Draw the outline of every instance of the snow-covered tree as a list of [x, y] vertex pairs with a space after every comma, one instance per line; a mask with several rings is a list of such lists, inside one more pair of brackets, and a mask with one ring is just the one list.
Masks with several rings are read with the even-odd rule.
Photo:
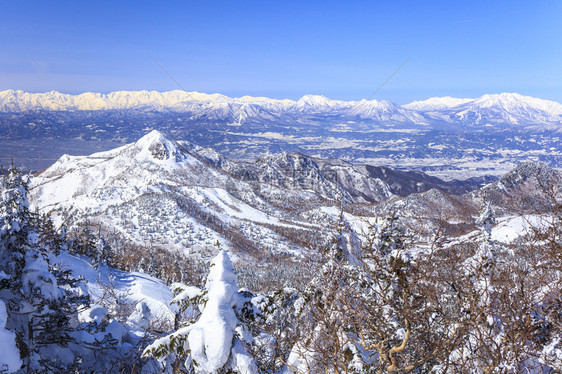
[[112, 250], [110, 245], [100, 231], [97, 241], [93, 255], [92, 262], [97, 266], [102, 265], [100, 264], [111, 265], [112, 263]]
[[[32, 226], [31, 212], [29, 210], [29, 203], [27, 199], [28, 187], [28, 179], [13, 167], [6, 176], [2, 179], [0, 207], [0, 244], [2, 265], [7, 267], [5, 270], [7, 274], [16, 273], [20, 273], [25, 265], [24, 255], [30, 246], [30, 239], [37, 241], [34, 233], [29, 231]], [[7, 278], [12, 283], [18, 280]]]
[[12, 167], [3, 179], [0, 188], [0, 270], [0, 299], [7, 309], [5, 328], [14, 332], [22, 361], [22, 368], [27, 371], [49, 370], [54, 371], [69, 370], [76, 365], [76, 357], [66, 344], [70, 341], [69, 328], [70, 318], [75, 315], [78, 301], [70, 296], [72, 292], [71, 288], [64, 289], [59, 286], [57, 274], [50, 264], [56, 242], [48, 239], [43, 243], [41, 238], [49, 238], [40, 230], [46, 226], [35, 213], [30, 212], [27, 198], [28, 179], [16, 169]]
[[3, 352], [0, 356], [0, 372], [16, 372], [21, 366], [20, 354], [17, 348], [15, 339], [16, 337], [14, 332], [5, 329], [7, 321], [7, 313], [4, 301], [0, 300], [0, 352]]
[[485, 202], [481, 208], [479, 216], [474, 223], [480, 225], [484, 234], [484, 239], [480, 244], [475, 254], [465, 262], [464, 267], [465, 271], [474, 279], [477, 284], [477, 291], [482, 294], [482, 302], [489, 304], [491, 303], [490, 297], [493, 292], [492, 281], [493, 274], [496, 261], [496, 251], [495, 244], [492, 239], [492, 230], [495, 223], [495, 213], [489, 202]]
[[300, 335], [296, 340], [289, 355], [281, 359], [286, 363], [283, 373], [345, 372], [351, 370], [357, 370], [363, 363], [364, 359], [357, 348], [358, 344], [352, 343], [353, 338], [349, 335], [348, 314], [346, 302], [353, 297], [355, 287], [351, 274], [357, 270], [361, 263], [361, 243], [358, 237], [346, 220], [342, 211], [331, 242], [323, 252], [325, 262], [318, 271], [318, 275], [307, 285], [301, 305], [298, 309], [299, 319], [297, 329]]
[[97, 239], [93, 232], [90, 228], [88, 221], [82, 225], [82, 226], [79, 232], [75, 236], [71, 249], [73, 253], [75, 253], [93, 258], [97, 257], [96, 256], [97, 248]]
[[481, 225], [489, 237], [493, 226], [496, 222], [494, 209], [492, 207], [490, 202], [486, 200], [483, 203], [479, 211], [479, 215], [476, 220], [476, 224]]
[[238, 289], [232, 263], [227, 253], [223, 249], [212, 261], [203, 296], [194, 294], [202, 301], [199, 305], [200, 314], [195, 321], [167, 336], [157, 340], [145, 349], [144, 356], [152, 356], [162, 359], [173, 356], [185, 357], [184, 367], [197, 373], [216, 373], [230, 370], [234, 372], [247, 374], [258, 373], [255, 361], [249, 353], [246, 345], [251, 342], [252, 338], [240, 317], [244, 303]]
[[362, 237], [363, 242], [359, 243], [359, 236], [347, 225], [340, 222], [330, 249], [326, 251], [326, 261], [306, 290], [299, 328], [301, 335], [286, 361], [285, 373], [347, 372], [378, 373], [407, 371], [412, 372], [428, 372], [437, 363], [437, 356], [441, 354], [442, 331], [434, 323], [440, 319], [438, 306], [424, 303], [424, 291], [433, 289], [426, 279], [425, 269], [421, 267], [422, 260], [413, 259], [406, 229], [396, 214], [392, 214], [372, 225], [368, 233]]

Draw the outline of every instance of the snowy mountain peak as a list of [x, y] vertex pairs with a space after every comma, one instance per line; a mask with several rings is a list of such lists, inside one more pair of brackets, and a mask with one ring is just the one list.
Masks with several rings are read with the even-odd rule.
[[491, 108], [498, 107], [508, 111], [512, 111], [517, 113], [517, 111], [541, 111], [543, 115], [562, 115], [562, 104], [552, 101], [540, 99], [515, 93], [502, 93], [500, 94], [488, 94], [474, 100], [474, 105], [485, 108]]
[[159, 144], [170, 142], [172, 141], [166, 137], [163, 133], [157, 130], [152, 130], [152, 131], [145, 135], [136, 142], [137, 145], [142, 146], [147, 145], [149, 146], [155, 143], [161, 143]]
[[488, 107], [497, 106], [510, 107], [524, 105], [532, 105], [537, 103], [536, 99], [531, 97], [525, 96], [515, 93], [501, 93], [499, 94], [487, 94], [475, 100], [474, 99], [474, 103], [483, 107]]
[[297, 101], [297, 105], [300, 106], [314, 106], [312, 107], [321, 106], [331, 106], [333, 102], [332, 100], [322, 95], [305, 95]]
[[449, 97], [436, 97], [421, 101], [417, 101], [402, 106], [402, 108], [418, 112], [433, 120], [444, 120], [448, 122], [457, 122], [469, 125], [505, 124], [526, 126], [535, 125], [552, 125], [556, 126], [562, 124], [562, 105], [556, 102], [530, 97], [515, 93], [502, 93], [498, 94], [487, 94], [475, 99], [461, 99]]
[[513, 101], [518, 101], [528, 99], [532, 99], [531, 97], [525, 96], [517, 93], [513, 93], [503, 92], [504, 93], [494, 94], [486, 94], [482, 96], [479, 100], [488, 100], [493, 99], [491, 100]]
[[555, 173], [555, 170], [544, 163], [540, 162], [527, 162], [517, 166], [517, 167], [503, 176], [498, 183], [502, 183], [504, 186], [507, 185], [513, 187], [529, 179], [535, 179], [539, 182], [544, 184], [543, 188], [546, 189], [549, 181]]
[[562, 105], [556, 102], [539, 99], [514, 93], [502, 93], [498, 94], [484, 95], [476, 100], [468, 102], [458, 107], [460, 110], [455, 116], [475, 123], [498, 122], [521, 125], [538, 124], [562, 124]]
[[154, 130], [149, 133], [138, 140], [135, 144], [135, 148], [140, 150], [139, 154], [161, 161], [168, 160], [179, 162], [190, 156], [185, 148], [176, 142], [166, 137], [161, 131]]

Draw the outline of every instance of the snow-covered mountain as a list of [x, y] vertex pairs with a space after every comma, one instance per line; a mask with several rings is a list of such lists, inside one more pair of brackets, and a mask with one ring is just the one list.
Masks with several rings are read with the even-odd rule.
[[121, 91], [105, 94], [89, 92], [77, 95], [64, 94], [54, 91], [46, 93], [30, 93], [14, 90], [0, 91], [0, 112], [53, 111], [94, 111], [125, 110], [176, 112], [190, 112], [192, 116], [218, 120], [229, 120], [235, 122], [241, 122], [250, 118], [265, 120], [272, 120], [279, 116], [299, 114], [314, 115], [336, 115], [346, 117], [419, 124], [445, 119], [450, 123], [477, 124], [502, 123], [523, 125], [544, 124], [560, 124], [562, 120], [562, 104], [512, 93], [485, 95], [476, 99], [463, 99], [447, 97], [433, 98], [400, 106], [384, 101], [371, 100], [351, 101], [332, 100], [320, 95], [306, 95], [297, 101], [245, 96], [241, 98], [231, 98], [223, 95], [181, 91], [158, 92], [154, 91]]
[[271, 119], [280, 115], [302, 114], [315, 115], [321, 114], [356, 115], [384, 119], [398, 115], [399, 119], [411, 121], [417, 119], [416, 115], [389, 102], [372, 100], [373, 101], [348, 102], [330, 99], [317, 95], [306, 95], [297, 101], [287, 100], [279, 100], [257, 97], [232, 98], [218, 94], [205, 94], [196, 92], [174, 91], [165, 92], [149, 91], [121, 91], [105, 94], [89, 92], [77, 95], [64, 94], [54, 91], [46, 93], [29, 93], [21, 91], [7, 90], [0, 93], [0, 112], [51, 111], [88, 111], [129, 110], [175, 112], [183, 113], [188, 112], [197, 117], [204, 117], [210, 119], [240, 122], [248, 118]]
[[119, 233], [128, 241], [142, 245], [155, 245], [205, 256], [205, 250], [213, 247], [217, 240], [242, 256], [255, 256], [259, 253], [292, 253], [298, 255], [306, 241], [298, 236], [313, 237], [327, 229], [312, 218], [324, 206], [337, 205], [338, 201], [358, 202], [379, 201], [392, 195], [385, 183], [363, 175], [365, 186], [377, 186], [358, 193], [357, 187], [348, 191], [324, 173], [312, 159], [296, 154], [265, 155], [253, 163], [238, 163], [227, 159], [211, 149], [171, 140], [158, 131], [153, 131], [136, 142], [108, 151], [86, 156], [63, 156], [56, 163], [34, 178], [31, 190], [32, 202], [40, 210], [53, 216], [58, 225], [64, 224], [72, 229], [85, 222], [95, 222], [108, 230]]
[[[413, 193], [406, 196], [395, 196], [382, 202], [377, 207], [379, 214], [395, 214], [412, 222], [417, 222], [415, 230], [429, 232], [433, 230], [442, 231], [446, 236], [456, 236], [460, 233], [467, 234], [475, 230], [475, 221], [484, 206], [489, 205], [503, 227], [500, 236], [502, 241], [506, 242], [506, 237], [512, 240], [528, 233], [532, 227], [537, 227], [543, 217], [548, 217], [556, 208], [556, 202], [562, 200], [562, 191], [559, 187], [562, 183], [562, 172], [552, 168], [541, 162], [528, 162], [519, 165], [497, 180], [461, 195], [454, 195], [435, 188], [418, 193]], [[431, 179], [424, 178], [419, 180], [427, 183]], [[397, 171], [385, 171], [391, 174]]]
[[390, 171], [379, 179], [369, 167], [338, 160], [327, 160], [309, 157], [299, 153], [266, 153], [253, 162], [231, 160], [211, 148], [203, 147], [184, 141], [176, 142], [158, 131], [153, 131], [135, 142], [109, 151], [83, 156], [63, 156], [54, 164], [33, 178], [31, 189], [31, 202], [41, 211], [52, 216], [57, 224], [76, 230], [86, 222], [102, 227], [132, 243], [144, 246], [156, 246], [208, 258], [217, 241], [233, 249], [241, 257], [256, 257], [268, 253], [274, 255], [299, 255], [312, 242], [320, 243], [329, 237], [331, 226], [339, 217], [339, 207], [342, 201], [348, 204], [364, 204], [379, 203], [395, 196], [394, 191], [404, 191], [396, 185], [418, 185], [418, 192], [434, 187], [441, 188], [447, 183], [425, 176], [425, 186], [419, 185], [420, 173], [410, 174], [403, 171], [397, 179]]
[[562, 125], [562, 105], [556, 102], [539, 99], [514, 93], [503, 93], [499, 94], [488, 94], [476, 99], [457, 99], [449, 97], [433, 98], [423, 101], [416, 101], [403, 107], [425, 113], [429, 117], [444, 119], [452, 123], [459, 123], [467, 125], [481, 125], [504, 124], [527, 126], [540, 125]]
[[562, 172], [552, 168], [545, 164], [540, 162], [530, 162], [519, 165], [515, 168], [496, 181], [487, 185], [479, 191], [473, 191], [470, 195], [486, 199], [496, 206], [497, 210], [506, 211], [515, 210], [519, 212], [524, 212], [545, 211], [546, 207], [551, 206], [553, 203], [562, 199], [562, 191], [560, 187], [562, 184]]
[[454, 98], [449, 96], [445, 97], [437, 97], [431, 98], [421, 101], [415, 101], [411, 103], [404, 105], [405, 108], [422, 112], [430, 112], [434, 111], [447, 110], [468, 102], [473, 101], [473, 99]]
[[[435, 226], [446, 216], [461, 222], [459, 230], [466, 230], [472, 223], [471, 219], [485, 197], [500, 207], [498, 211], [513, 212], [513, 197], [529, 196], [526, 201], [544, 195], [537, 187], [537, 182], [549, 183], [557, 172], [543, 164], [530, 163], [520, 166], [501, 179], [475, 192], [454, 196], [450, 192], [476, 189], [482, 181], [444, 182], [420, 173], [410, 173], [349, 163], [344, 161], [313, 158], [297, 153], [264, 154], [255, 161], [234, 161], [209, 148], [172, 140], [160, 132], [154, 130], [136, 142], [108, 151], [85, 156], [63, 156], [53, 165], [33, 178], [31, 188], [31, 200], [34, 207], [51, 216], [57, 225], [65, 225], [72, 233], [86, 223], [135, 245], [165, 249], [177, 255], [192, 256], [196, 259], [208, 259], [216, 252], [215, 242], [232, 249], [237, 259], [255, 262], [260, 259], [303, 257], [311, 246], [323, 245], [330, 238], [341, 213], [340, 207], [343, 200], [349, 208], [344, 217], [359, 231], [382, 211], [397, 212], [404, 217], [427, 218], [427, 229]], [[538, 181], [528, 187], [526, 180]]]
[[[499, 177], [520, 163], [530, 161], [542, 161], [553, 167], [562, 167], [562, 107], [559, 103], [513, 94], [485, 95], [477, 99], [434, 98], [401, 106], [383, 100], [341, 101], [315, 95], [307, 95], [296, 101], [251, 97], [232, 98], [222, 95], [180, 91], [159, 92], [151, 91], [123, 91], [106, 94], [92, 93], [68, 95], [55, 92], [35, 94], [12, 90], [0, 92], [0, 137], [5, 140], [0, 146], [0, 161], [6, 166], [12, 157], [18, 164], [37, 170], [44, 169], [63, 154], [83, 149], [84, 154], [137, 140], [152, 129], [171, 134], [175, 138], [215, 149], [231, 159], [254, 160], [268, 152], [302, 153], [320, 158], [334, 158], [362, 164], [380, 165], [394, 169], [421, 171], [446, 180], [482, 177], [491, 174]], [[40, 144], [48, 139], [49, 145]]]

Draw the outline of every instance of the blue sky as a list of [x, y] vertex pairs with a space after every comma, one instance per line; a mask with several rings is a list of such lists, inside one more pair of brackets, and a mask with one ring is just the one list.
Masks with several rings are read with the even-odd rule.
[[359, 99], [369, 97], [386, 78], [411, 55], [409, 62], [376, 94], [375, 99], [385, 99], [401, 104], [434, 96], [477, 97], [486, 93], [513, 92], [562, 102], [562, 1], [399, 1], [235, 1], [20, 1], [3, 2], [0, 13], [0, 89], [20, 89], [33, 92], [56, 90], [68, 93], [91, 91], [106, 92], [118, 90], [170, 90], [179, 88], [149, 56], [154, 56], [187, 90], [238, 96], [248, 95], [296, 99], [307, 93], [320, 94], [337, 99]]

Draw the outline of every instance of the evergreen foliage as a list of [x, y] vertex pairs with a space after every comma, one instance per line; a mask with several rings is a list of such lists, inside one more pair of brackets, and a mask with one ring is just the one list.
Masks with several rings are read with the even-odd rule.
[[[257, 373], [257, 365], [245, 346], [252, 341], [247, 326], [242, 322], [253, 314], [253, 308], [249, 309], [243, 299], [244, 293], [240, 293], [236, 285], [236, 279], [231, 262], [226, 252], [222, 250], [212, 261], [204, 292], [192, 294], [188, 303], [193, 304], [196, 299], [201, 301], [198, 305], [200, 311], [195, 322], [190, 322], [171, 334], [158, 340], [144, 350], [144, 356], [153, 356], [164, 361], [168, 358], [168, 369], [176, 371], [182, 367], [189, 372], [202, 373], [215, 373], [229, 371], [246, 374]], [[184, 312], [186, 307], [181, 308]]]
[[[30, 211], [27, 198], [28, 188], [28, 178], [13, 166], [3, 180], [1, 188], [2, 196], [0, 203], [0, 219], [2, 223], [0, 234], [0, 269], [6, 275], [1, 282], [0, 298], [6, 303], [8, 317], [6, 327], [16, 333], [16, 338], [22, 362], [22, 369], [28, 371], [37, 371], [44, 370], [58, 372], [76, 367], [76, 358], [68, 348], [70, 326], [69, 322], [72, 315], [76, 314], [78, 304], [88, 301], [74, 295], [72, 287], [76, 282], [70, 279], [68, 273], [55, 271], [51, 263], [51, 255], [61, 250], [62, 242], [52, 230], [52, 224]], [[61, 283], [71, 287], [62, 289], [59, 284], [59, 278]]]

